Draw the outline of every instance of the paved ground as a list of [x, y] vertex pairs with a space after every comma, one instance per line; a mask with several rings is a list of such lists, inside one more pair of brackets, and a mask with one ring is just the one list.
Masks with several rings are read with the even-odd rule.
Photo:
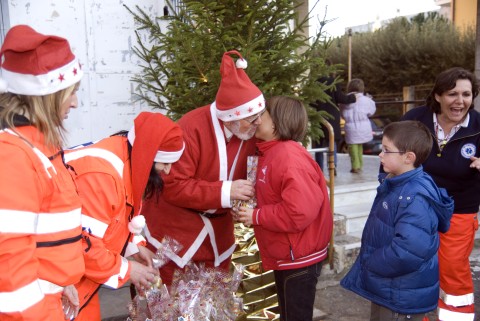
[[[314, 320], [321, 321], [369, 321], [370, 302], [349, 291], [342, 288], [338, 283], [342, 276], [336, 276], [324, 281], [320, 281], [317, 287], [317, 291], [315, 307], [320, 311], [318, 317]], [[480, 302], [480, 240], [477, 239], [474, 250], [470, 258], [472, 269], [472, 273], [475, 285], [475, 299], [476, 303], [475, 307], [476, 316], [475, 321], [480, 321], [480, 306], [477, 302]], [[436, 320], [434, 314], [430, 314], [430, 321]]]
[[[317, 287], [315, 318], [316, 321], [365, 321], [369, 320], [369, 313], [370, 303], [362, 298], [350, 292], [345, 290], [339, 286], [339, 281], [343, 275], [335, 275], [330, 272], [328, 266], [324, 266], [321, 279]], [[350, 173], [350, 162], [347, 154], [339, 154], [337, 174], [335, 178], [335, 185], [341, 185], [371, 181], [376, 181], [378, 172], [379, 162], [378, 156], [364, 156], [364, 168], [362, 172], [358, 174], [354, 174]], [[127, 314], [127, 305], [130, 299], [128, 286], [114, 291], [101, 288], [100, 295], [102, 307], [102, 321], [125, 321]], [[480, 240], [477, 240], [476, 245], [471, 257], [472, 267], [472, 272], [475, 282], [475, 298], [476, 302], [480, 302]], [[477, 304], [476, 308], [477, 316], [476, 320], [480, 321], [480, 305]]]

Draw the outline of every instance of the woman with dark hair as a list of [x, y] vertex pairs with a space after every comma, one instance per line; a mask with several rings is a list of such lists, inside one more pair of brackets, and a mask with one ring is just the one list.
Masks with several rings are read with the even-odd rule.
[[477, 216], [480, 204], [480, 114], [473, 109], [473, 100], [478, 95], [479, 89], [477, 80], [472, 73], [462, 68], [456, 67], [444, 71], [437, 76], [434, 86], [427, 98], [426, 106], [415, 108], [405, 114], [401, 120], [419, 120], [429, 128], [434, 140], [433, 147], [430, 155], [423, 165], [426, 172], [431, 175], [437, 185], [446, 189], [449, 195], [453, 198], [455, 207], [449, 232], [440, 234], [439, 262], [440, 280], [439, 319], [443, 321], [474, 320], [474, 290], [469, 261], [469, 256], [473, 248], [475, 232], [478, 228]]
[[[75, 179], [83, 205], [82, 214], [82, 226], [89, 234], [84, 243], [84, 255], [86, 268], [85, 275], [76, 286], [80, 299], [80, 312], [76, 320], [87, 320], [100, 321], [100, 307], [97, 291], [101, 285], [117, 289], [130, 280], [140, 291], [154, 283], [159, 271], [152, 266], [153, 253], [145, 247], [145, 241], [140, 234], [145, 224], [145, 219], [139, 213], [143, 198], [153, 197], [161, 192], [164, 184], [161, 175], [170, 173], [171, 164], [179, 159], [183, 152], [184, 146], [181, 129], [178, 125], [164, 115], [158, 113], [142, 112], [135, 119], [133, 128], [127, 132], [122, 132], [85, 147], [71, 150], [65, 154], [65, 159], [75, 172]], [[125, 259], [133, 254], [136, 261]]]

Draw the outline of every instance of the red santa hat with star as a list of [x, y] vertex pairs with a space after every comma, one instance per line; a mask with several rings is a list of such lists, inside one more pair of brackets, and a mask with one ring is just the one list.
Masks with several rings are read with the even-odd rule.
[[67, 40], [57, 36], [40, 34], [32, 28], [26, 25], [18, 25], [11, 28], [6, 35], [5, 40], [0, 50], [0, 63], [2, 74], [0, 81], [0, 93], [4, 92], [8, 92], [16, 94], [41, 96], [51, 94], [67, 88], [80, 81], [83, 75], [82, 69], [80, 64], [72, 52], [69, 44]]
[[[221, 79], [220, 85], [216, 96], [216, 100], [212, 104], [216, 110], [216, 114], [219, 119], [225, 122], [239, 120], [251, 116], [260, 112], [265, 108], [265, 100], [260, 90], [253, 84], [244, 70], [247, 66], [247, 62], [238, 51], [233, 50], [224, 53], [220, 67]], [[235, 64], [232, 55], [235, 55], [239, 57]]]

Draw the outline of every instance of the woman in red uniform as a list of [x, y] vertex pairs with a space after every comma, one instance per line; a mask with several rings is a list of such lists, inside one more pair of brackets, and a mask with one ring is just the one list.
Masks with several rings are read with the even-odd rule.
[[[158, 274], [158, 269], [153, 268], [151, 259], [154, 254], [144, 246], [146, 242], [140, 234], [144, 224], [144, 217], [138, 215], [143, 196], [149, 197], [154, 196], [162, 190], [163, 182], [160, 174], [168, 174], [172, 163], [177, 161], [182, 154], [184, 147], [181, 128], [175, 123], [160, 113], [141, 112], [134, 122], [134, 127], [128, 132], [122, 132], [85, 147], [67, 152], [65, 158], [68, 164], [72, 166], [76, 174], [75, 178], [82, 201], [82, 225], [89, 235], [84, 241], [85, 275], [80, 282], [76, 284], [80, 299], [80, 312], [76, 320], [101, 321], [100, 306], [97, 291], [102, 284], [111, 288], [119, 288], [129, 280], [138, 288], [149, 287]], [[125, 258], [133, 254], [139, 262]]]
[[62, 149], [64, 130], [63, 123], [70, 109], [78, 107], [76, 93], [82, 74], [81, 66], [71, 51], [67, 39], [41, 34], [26, 25], [19, 25], [10, 29], [0, 51], [0, 57], [3, 80], [0, 85], [0, 194], [0, 320], [36, 320], [63, 321], [62, 295], [68, 318], [75, 316], [78, 309], [78, 296], [73, 284], [79, 281], [84, 272], [81, 238], [81, 203], [72, 178], [64, 162]]

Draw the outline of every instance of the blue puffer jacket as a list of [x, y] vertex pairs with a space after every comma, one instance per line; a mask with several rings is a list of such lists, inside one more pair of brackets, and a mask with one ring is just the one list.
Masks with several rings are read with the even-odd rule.
[[402, 314], [416, 314], [429, 312], [436, 308], [439, 295], [439, 277], [437, 252], [439, 245], [439, 232], [446, 232], [449, 226], [454, 204], [444, 189], [437, 188], [430, 176], [421, 167], [395, 177], [387, 178], [385, 173], [379, 175], [380, 185], [377, 189], [377, 194], [363, 232], [361, 250], [352, 268], [341, 282], [342, 286], [377, 304]]

